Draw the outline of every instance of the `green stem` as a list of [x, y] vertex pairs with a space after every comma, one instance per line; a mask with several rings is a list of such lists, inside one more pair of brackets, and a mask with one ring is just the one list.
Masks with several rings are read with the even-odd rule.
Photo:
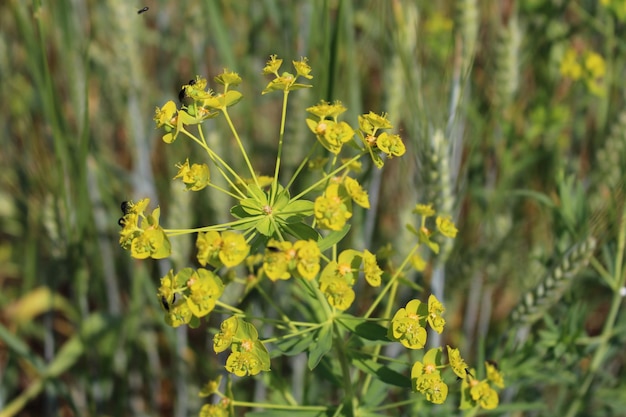
[[245, 198], [245, 196], [227, 174], [225, 173], [224, 168], [238, 181], [242, 184], [246, 184], [229, 165], [207, 146], [202, 130], [198, 128], [202, 140], [201, 140], [183, 128], [178, 131], [185, 135], [203, 148], [207, 153], [209, 157], [224, 179], [228, 182], [230, 186], [240, 194], [240, 198]]
[[261, 408], [265, 409], [286, 410], [290, 410], [295, 412], [300, 411], [319, 411], [324, 412], [328, 410], [328, 407], [320, 406], [299, 406], [287, 405], [268, 403], [260, 403], [241, 401], [237, 401], [232, 401], [232, 405], [236, 407], [242, 407]]
[[284, 91], [281, 118], [281, 122], [279, 136], [279, 140], [276, 163], [273, 182], [272, 193], [270, 198], [270, 202], [273, 202], [276, 196], [276, 193], [278, 189], [278, 179], [282, 157], [282, 152], [284, 140], [285, 124], [289, 90]]
[[[265, 291], [260, 285], [257, 285], [256, 288], [260, 295], [265, 299], [268, 304], [272, 306], [281, 317], [281, 318], [289, 327], [292, 331], [297, 331], [297, 327], [293, 324], [291, 322], [287, 314], [284, 313], [284, 312]], [[310, 329], [306, 329], [307, 331]]]
[[383, 289], [379, 294], [366, 313], [364, 314], [363, 318], [367, 318], [371, 315], [378, 305], [383, 299], [385, 295], [392, 287], [410, 260], [413, 255], [418, 249], [420, 245], [416, 244], [410, 251], [389, 281]]
[[250, 173], [250, 174], [254, 181], [256, 185], [260, 188], [258, 180], [251, 163], [239, 136], [235, 128], [229, 115], [226, 106], [221, 110], [225, 116], [227, 122], [234, 136]]
[[356, 415], [357, 406], [351, 379], [350, 374], [349, 360], [345, 350], [344, 342], [339, 327], [336, 322], [333, 322], [334, 340], [334, 345], [337, 352], [337, 359], [340, 363], [344, 385], [344, 393], [345, 397], [344, 404], [351, 404], [353, 412], [348, 415]]
[[310, 158], [314, 153], [317, 149], [318, 143], [319, 142], [315, 141], [314, 145], [311, 147], [308, 153], [298, 167], [290, 179], [286, 187], [288, 190], [295, 181], [304, 167], [307, 165]]
[[339, 172], [344, 169], [353, 162], [357, 160], [362, 157], [366, 153], [362, 153], [357, 155], [352, 158], [345, 163], [310, 186], [296, 196], [292, 198], [293, 201], [297, 200], [301, 198], [305, 195], [313, 190], [325, 182], [330, 178]]
[[[391, 317], [391, 311], [394, 305], [393, 300], [395, 300], [396, 295], [399, 284], [397, 280], [394, 280], [390, 290], [390, 294], [389, 298], [390, 302], [387, 303], [384, 314], [384, 317]], [[362, 397], [365, 397], [366, 395], [372, 380], [372, 374], [367, 374], [366, 379], [364, 383], [361, 391]], [[375, 363], [378, 361], [380, 352], [382, 350], [382, 346], [380, 344], [376, 345], [372, 354], [372, 359]]]

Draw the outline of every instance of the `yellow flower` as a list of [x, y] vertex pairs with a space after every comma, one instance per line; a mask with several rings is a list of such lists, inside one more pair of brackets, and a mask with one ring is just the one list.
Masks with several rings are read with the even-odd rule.
[[176, 284], [174, 275], [173, 270], [170, 270], [167, 275], [160, 279], [160, 286], [158, 289], [157, 295], [161, 303], [166, 310], [169, 310], [170, 306], [174, 303], [176, 295]]
[[344, 278], [336, 277], [324, 279], [320, 279], [320, 289], [327, 299], [330, 305], [342, 311], [348, 309], [355, 299], [355, 294], [353, 289], [348, 284]]
[[237, 318], [233, 316], [223, 321], [220, 327], [220, 332], [215, 335], [213, 341], [213, 347], [215, 352], [219, 353], [225, 350], [231, 346], [234, 337], [238, 329], [239, 322]]
[[365, 278], [369, 285], [373, 287], [377, 287], [381, 285], [381, 277], [383, 272], [378, 265], [376, 260], [376, 256], [370, 252], [366, 249], [363, 253], [364, 274]]
[[206, 404], [202, 406], [199, 413], [199, 417], [228, 417], [229, 413], [227, 407], [225, 407], [221, 404]]
[[425, 321], [424, 307], [420, 300], [412, 300], [407, 303], [406, 308], [400, 308], [393, 317], [388, 333], [389, 339], [398, 341], [404, 346], [410, 349], [422, 349], [426, 343], [427, 333], [423, 325]]
[[427, 400], [436, 404], [440, 404], [444, 402], [448, 393], [448, 388], [441, 378], [439, 368], [441, 360], [441, 348], [435, 348], [429, 350], [424, 356], [422, 362], [415, 362], [412, 368], [411, 375], [411, 379], [413, 383], [414, 390], [425, 395]]
[[321, 102], [317, 105], [307, 108], [306, 111], [314, 115], [319, 117], [320, 121], [324, 120], [327, 118], [331, 118], [335, 121], [337, 121], [338, 116], [343, 113], [347, 110], [340, 101], [336, 101], [331, 104], [325, 101], [319, 101]]
[[307, 62], [307, 58], [303, 58], [299, 61], [292, 61], [293, 65], [296, 70], [297, 75], [308, 79], [312, 79], [313, 77], [314, 76], [310, 75], [311, 69]]
[[239, 85], [242, 81], [241, 77], [237, 73], [224, 69], [224, 71], [219, 75], [215, 77], [215, 81], [220, 84], [225, 86], [227, 89], [230, 85], [234, 86]]
[[406, 151], [405, 145], [399, 135], [395, 134], [389, 134], [386, 132], [382, 132], [376, 140], [376, 144], [378, 148], [385, 153], [389, 157], [398, 156], [402, 156]]
[[249, 375], [257, 375], [260, 371], [260, 362], [256, 356], [249, 352], [232, 352], [229, 356], [226, 363], [225, 368], [227, 371], [241, 377]]
[[575, 49], [569, 48], [565, 53], [562, 62], [561, 60], [560, 71], [561, 75], [576, 80], [580, 79], [583, 75], [583, 71], [582, 67], [578, 61], [578, 55]]
[[263, 262], [263, 271], [272, 281], [289, 279], [291, 275], [289, 271], [289, 261], [287, 253], [291, 248], [291, 242], [279, 242], [271, 239], [268, 243]]
[[222, 246], [218, 256], [222, 263], [227, 267], [233, 267], [244, 261], [250, 251], [250, 247], [245, 240], [244, 236], [238, 233], [227, 231], [222, 233]]
[[311, 131], [316, 134], [316, 137], [320, 143], [329, 151], [336, 155], [341, 151], [343, 145], [353, 139], [354, 133], [353, 129], [345, 122], [338, 122], [326, 119], [317, 121], [313, 119], [307, 118], [306, 122]]
[[178, 327], [181, 325], [186, 324], [190, 322], [193, 316], [193, 314], [186, 302], [179, 301], [172, 306], [166, 314], [165, 319], [166, 323], [172, 327]]
[[347, 192], [356, 204], [366, 209], [370, 208], [370, 205], [367, 193], [355, 179], [346, 176], [344, 179], [344, 185]]
[[428, 322], [431, 327], [435, 331], [440, 334], [443, 330], [445, 323], [445, 319], [441, 316], [445, 310], [443, 306], [437, 299], [434, 295], [430, 294], [428, 301]]
[[205, 266], [208, 264], [214, 266], [219, 266], [219, 252], [222, 245], [222, 239], [220, 233], [216, 231], [209, 231], [207, 232], [199, 233], [196, 241], [197, 255], [197, 259], [201, 266]]
[[157, 107], [155, 111], [154, 121], [156, 122], [157, 128], [167, 126], [172, 128], [176, 126], [176, 120], [175, 116], [177, 112], [177, 105], [171, 100], [167, 102], [160, 108]]
[[452, 238], [456, 237], [458, 230], [449, 216], [441, 217], [443, 216], [437, 216], [436, 220], [436, 224], [437, 228], [441, 234], [447, 237]]
[[487, 380], [491, 382], [496, 386], [503, 389], [505, 385], [503, 377], [496, 364], [492, 361], [485, 361], [486, 372], [487, 376]]
[[481, 407], [485, 409], [495, 409], [499, 402], [499, 400], [497, 392], [491, 388], [486, 380], [473, 384], [471, 384], [470, 393], [472, 399], [478, 402]]
[[312, 240], [306, 241], [297, 241], [293, 247], [296, 252], [297, 265], [296, 267], [298, 272], [301, 277], [307, 280], [311, 280], [316, 277], [320, 270], [320, 259], [321, 253], [316, 242]]
[[410, 260], [411, 264], [415, 270], [421, 272], [425, 270], [426, 266], [426, 262], [423, 258], [419, 253], [415, 253], [411, 258]]
[[188, 283], [189, 295], [187, 298], [187, 303], [192, 313], [197, 317], [202, 317], [207, 315], [214, 309], [216, 301], [222, 294], [224, 287], [222, 281], [213, 272], [200, 268], [193, 274]]
[[265, 75], [274, 74], [278, 77], [278, 71], [280, 67], [282, 64], [283, 60], [277, 58], [277, 55], [271, 55], [269, 60], [267, 61], [266, 65], [263, 70], [263, 74]]
[[190, 168], [188, 159], [186, 159], [185, 163], [176, 166], [180, 169], [174, 179], [181, 178], [186, 185], [186, 190], [198, 191], [206, 187], [210, 181], [210, 176], [209, 167], [205, 164], [193, 164]]
[[222, 378], [222, 375], [219, 375], [215, 380], [211, 380], [206, 383], [202, 388], [198, 395], [200, 396], [198, 397], [207, 397], [212, 394], [220, 392], [219, 391], [219, 386], [221, 382]]
[[413, 213], [421, 215], [425, 217], [430, 217], [436, 214], [435, 210], [433, 209], [432, 204], [424, 205], [426, 204], [417, 204], [413, 210]]
[[447, 346], [448, 358], [449, 363], [451, 367], [454, 372], [458, 377], [464, 379], [467, 375], [468, 365], [462, 358], [458, 349]]
[[348, 207], [344, 202], [339, 194], [339, 185], [335, 183], [328, 184], [328, 186], [323, 196], [318, 197], [315, 201], [314, 206], [314, 210], [315, 218], [320, 228], [334, 230], [341, 230], [344, 226], [346, 222], [352, 215]]
[[359, 128], [367, 135], [375, 135], [378, 129], [391, 129], [392, 126], [385, 113], [378, 115], [370, 111], [368, 114], [358, 116]]

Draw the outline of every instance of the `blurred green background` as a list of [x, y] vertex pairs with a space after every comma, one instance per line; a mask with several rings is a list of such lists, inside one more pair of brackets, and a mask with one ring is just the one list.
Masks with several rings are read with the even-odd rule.
[[[457, 344], [471, 363], [495, 355], [510, 332], [508, 317], [523, 293], [538, 283], [569, 247], [591, 236], [599, 240], [595, 263], [623, 281], [619, 234], [623, 215], [626, 162], [625, 60], [626, 8], [623, 1], [341, 1], [100, 0], [3, 1], [0, 7], [0, 283], [0, 416], [183, 416], [196, 414], [203, 401], [197, 395], [200, 386], [223, 371], [212, 350], [212, 336], [207, 330], [165, 327], [155, 288], [167, 270], [194, 264], [193, 239], [173, 239], [175, 256], [164, 262], [134, 260], [117, 245], [121, 201], [146, 197], [162, 207], [164, 227], [195, 227], [227, 220], [231, 203], [207, 191], [194, 196], [172, 182], [176, 164], [195, 152], [187, 142], [164, 145], [152, 119], [155, 107], [176, 99], [180, 88], [197, 74], [211, 79], [225, 67], [242, 75], [244, 99], [230, 112], [260, 174], [272, 173], [279, 124], [280, 95], [259, 95], [268, 80], [260, 72], [271, 53], [289, 62], [307, 56], [313, 69], [314, 88], [291, 95], [287, 126], [285, 178], [293, 171], [314, 140], [304, 122], [306, 108], [322, 100], [341, 100], [348, 109], [345, 120], [355, 124], [358, 113], [386, 112], [408, 147], [405, 157], [388, 161], [382, 171], [365, 166], [361, 179], [371, 195], [373, 210], [355, 214], [349, 245], [376, 251], [390, 243], [400, 252], [410, 237], [404, 230], [414, 204], [431, 202], [456, 219], [461, 233], [417, 280], [446, 301], [448, 326], [442, 342]], [[570, 415], [626, 416], [625, 335], [623, 312], [610, 316], [608, 307], [620, 304], [618, 294], [589, 269], [582, 272], [548, 318], [531, 329], [528, 341], [533, 343], [501, 363], [510, 389], [500, 398], [508, 415], [565, 415], [574, 397], [583, 402]], [[209, 143], [225, 156], [234, 152], [226, 124], [215, 122], [205, 126]], [[262, 383], [246, 380], [237, 384], [240, 395], [263, 399]], [[598, 345], [604, 346], [599, 374], [588, 372]], [[456, 415], [453, 406], [421, 410], [419, 415]], [[608, 316], [614, 320], [614, 329], [602, 333]], [[591, 383], [581, 388], [580, 381], [589, 374]], [[408, 415], [404, 409], [388, 415]]]

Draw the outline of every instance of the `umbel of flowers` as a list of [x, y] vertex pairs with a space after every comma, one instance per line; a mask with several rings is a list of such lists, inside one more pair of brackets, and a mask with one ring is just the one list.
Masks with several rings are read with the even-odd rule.
[[[392, 126], [385, 114], [368, 113], [359, 116], [357, 126], [340, 119], [347, 109], [339, 102], [321, 102], [307, 109], [306, 124], [311, 132], [312, 150], [289, 180], [279, 183], [288, 97], [292, 91], [312, 87], [304, 82], [313, 78], [306, 59], [293, 62], [294, 72], [279, 72], [283, 61], [272, 55], [262, 72], [273, 77], [261, 94], [283, 92], [283, 109], [273, 175], [257, 175], [228, 111], [244, 97], [236, 88], [242, 81], [238, 74], [227, 70], [215, 78], [219, 91], [209, 90], [207, 80], [199, 76], [183, 87], [184, 105], [169, 101], [155, 110], [156, 127], [163, 130], [162, 140], [169, 145], [185, 137], [205, 151], [206, 159], [180, 162], [174, 180], [180, 180], [187, 191], [199, 192], [213, 187], [233, 202], [230, 222], [187, 230], [164, 229], [159, 222], [160, 211], [158, 207], [148, 214], [149, 199], [122, 204], [120, 243], [135, 259], [164, 258], [171, 254], [170, 237], [196, 233], [196, 258], [200, 267], [171, 271], [161, 279], [157, 294], [167, 325], [197, 327], [202, 319], [216, 309], [231, 316], [223, 321], [213, 341], [214, 352], [219, 353], [231, 349], [225, 364], [226, 371], [240, 377], [255, 375], [270, 370], [270, 355], [253, 322], [264, 319], [250, 316], [235, 306], [219, 301], [227, 285], [236, 282], [237, 271], [247, 270], [246, 291], [256, 288], [264, 296], [260, 283], [264, 280], [273, 283], [288, 281], [305, 289], [310, 304], [325, 317], [320, 323], [297, 324], [286, 317], [279, 329], [291, 331], [273, 342], [294, 353], [292, 339], [308, 341], [309, 367], [313, 369], [335, 344], [343, 344], [342, 337], [354, 316], [345, 314], [357, 297], [355, 285], [360, 278], [372, 288], [381, 288], [375, 301], [360, 320], [383, 320], [389, 323], [386, 333], [379, 336], [380, 343], [398, 342], [408, 349], [421, 351], [426, 344], [427, 326], [440, 333], [445, 327], [444, 306], [432, 294], [426, 302], [413, 299], [393, 313], [389, 307], [383, 318], [369, 318], [386, 296], [394, 292], [405, 269], [424, 270], [426, 262], [417, 249], [424, 248], [436, 254], [440, 248], [433, 237], [455, 238], [457, 230], [450, 218], [438, 215], [431, 205], [417, 205], [414, 211], [421, 219], [419, 227], [407, 226], [416, 237], [416, 243], [399, 268], [384, 271], [379, 265], [375, 254], [367, 250], [337, 249], [337, 244], [346, 236], [355, 207], [370, 209], [369, 196], [358, 180], [363, 159], [368, 159], [378, 168], [406, 152], [402, 138], [390, 132]], [[448, 364], [443, 363], [441, 348], [429, 350], [411, 369], [412, 388], [434, 404], [444, 402], [449, 389], [441, 376], [442, 369], [449, 367], [462, 379], [462, 407], [494, 408], [499, 399], [492, 386], [502, 387], [502, 378], [497, 369], [487, 367], [487, 380], [477, 380], [456, 349], [448, 348]], [[239, 150], [238, 160], [246, 169], [238, 168], [208, 145], [201, 126], [205, 121], [219, 117], [224, 119]], [[234, 398], [218, 390], [218, 382], [210, 382], [202, 395], [220, 395], [221, 402], [204, 406], [200, 415], [233, 415]], [[318, 177], [305, 189], [292, 196], [291, 185], [306, 168]], [[212, 180], [217, 174], [230, 186], [222, 188]], [[391, 308], [395, 300], [386, 300]]]

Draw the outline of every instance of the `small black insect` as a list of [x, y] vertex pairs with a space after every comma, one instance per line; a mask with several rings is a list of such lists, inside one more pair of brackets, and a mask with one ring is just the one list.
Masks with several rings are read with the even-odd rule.
[[[184, 86], [180, 91], [178, 97], [180, 102], [182, 103], [185, 97], [186, 92]], [[190, 80], [187, 84], [191, 86], [196, 84], [196, 80]]]
[[276, 253], [276, 252], [280, 252], [280, 249], [278, 247], [274, 246], [267, 246], [267, 249], [268, 251]]
[[[471, 373], [468, 368], [465, 368], [465, 371], [466, 375], [471, 377], [474, 378], [474, 377]], [[457, 381], [462, 379], [462, 378], [457, 376]]]
[[490, 364], [492, 366], [498, 371], [499, 371], [499, 367], [498, 363], [494, 360], [486, 360], [486, 362]]
[[138, 13], [136, 14], [141, 14], [148, 11], [149, 9], [149, 7], [144, 7], [136, 12]]
[[121, 204], [121, 209], [122, 211], [125, 215], [130, 213], [132, 206], [130, 202], [128, 201], [123, 201]]
[[165, 296], [161, 296], [161, 303], [164, 309], [169, 312], [170, 310], [170, 306], [168, 302], [166, 297]]
[[162, 305], [165, 310], [169, 312], [172, 304], [175, 304], [177, 299], [177, 295], [178, 294], [174, 293], [172, 299], [172, 303], [170, 304], [165, 296], [161, 296], [160, 300]]
[[124, 217], [122, 217], [118, 220], [118, 224], [120, 227], [124, 227], [126, 222], [125, 221]]

